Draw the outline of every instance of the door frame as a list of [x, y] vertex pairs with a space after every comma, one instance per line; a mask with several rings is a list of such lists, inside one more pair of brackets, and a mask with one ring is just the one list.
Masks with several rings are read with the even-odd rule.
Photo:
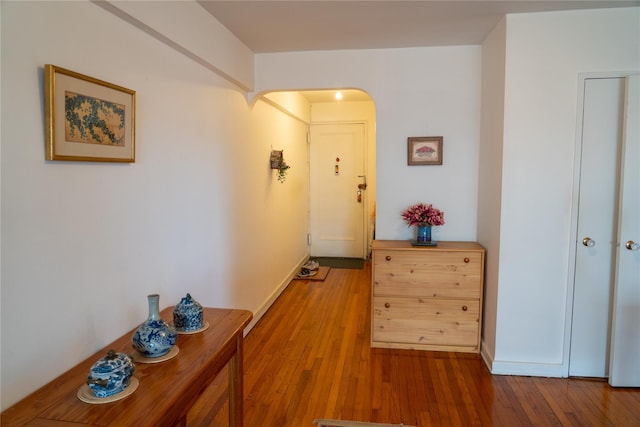
[[[368, 180], [369, 166], [368, 158], [369, 150], [369, 136], [368, 129], [369, 123], [365, 120], [349, 120], [343, 121], [339, 120], [337, 121], [313, 121], [309, 124], [308, 131], [308, 150], [309, 158], [308, 179], [309, 189], [311, 184], [311, 164], [313, 160], [311, 157], [311, 151], [310, 144], [312, 144], [311, 135], [311, 127], [315, 125], [351, 125], [355, 124], [362, 125], [363, 131], [363, 173]], [[364, 225], [362, 246], [363, 260], [368, 257], [370, 225], [368, 219], [369, 196], [368, 196], [369, 188], [363, 192], [363, 225]], [[311, 194], [308, 200], [308, 235], [313, 239], [311, 235]], [[310, 251], [311, 242], [308, 238], [308, 250]]]
[[573, 308], [575, 284], [575, 275], [578, 233], [578, 214], [582, 150], [583, 124], [585, 86], [586, 80], [590, 79], [607, 78], [625, 78], [633, 74], [637, 74], [637, 71], [621, 71], [613, 72], [599, 72], [579, 73], [577, 92], [578, 96], [576, 112], [576, 126], [574, 146], [574, 162], [571, 207], [571, 219], [569, 245], [568, 270], [565, 318], [564, 338], [562, 360], [562, 377], [569, 377], [569, 362], [573, 316]]

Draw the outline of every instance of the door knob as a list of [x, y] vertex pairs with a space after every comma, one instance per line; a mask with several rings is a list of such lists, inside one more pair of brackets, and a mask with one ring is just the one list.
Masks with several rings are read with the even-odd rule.
[[628, 250], [635, 251], [640, 249], [640, 244], [635, 242], [631, 240], [630, 240], [626, 242], [625, 246]]
[[595, 240], [594, 240], [589, 237], [585, 237], [582, 241], [583, 245], [587, 247], [594, 247], [596, 244]]

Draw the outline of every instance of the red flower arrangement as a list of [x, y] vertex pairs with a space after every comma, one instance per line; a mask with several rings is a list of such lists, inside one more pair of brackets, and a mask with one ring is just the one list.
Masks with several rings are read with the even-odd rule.
[[426, 225], [435, 226], [445, 225], [444, 214], [445, 213], [429, 204], [418, 203], [418, 204], [413, 205], [403, 211], [401, 215], [404, 221], [410, 226]]

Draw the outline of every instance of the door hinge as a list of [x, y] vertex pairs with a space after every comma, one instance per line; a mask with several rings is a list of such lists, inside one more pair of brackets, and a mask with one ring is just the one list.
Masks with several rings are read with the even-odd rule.
[[309, 232], [307, 235], [307, 245], [310, 246], [311, 246], [311, 235]]

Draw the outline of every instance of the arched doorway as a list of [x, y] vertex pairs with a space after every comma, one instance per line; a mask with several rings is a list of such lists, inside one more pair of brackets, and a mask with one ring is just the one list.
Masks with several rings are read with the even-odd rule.
[[309, 112], [289, 112], [308, 124], [309, 184], [309, 227], [308, 242], [311, 255], [320, 257], [329, 256], [367, 258], [374, 235], [375, 223], [376, 155], [375, 106], [373, 100], [366, 92], [356, 89], [324, 89], [281, 92], [272, 92], [262, 96], [286, 110], [290, 108], [285, 104], [295, 97], [305, 100], [309, 108]]

